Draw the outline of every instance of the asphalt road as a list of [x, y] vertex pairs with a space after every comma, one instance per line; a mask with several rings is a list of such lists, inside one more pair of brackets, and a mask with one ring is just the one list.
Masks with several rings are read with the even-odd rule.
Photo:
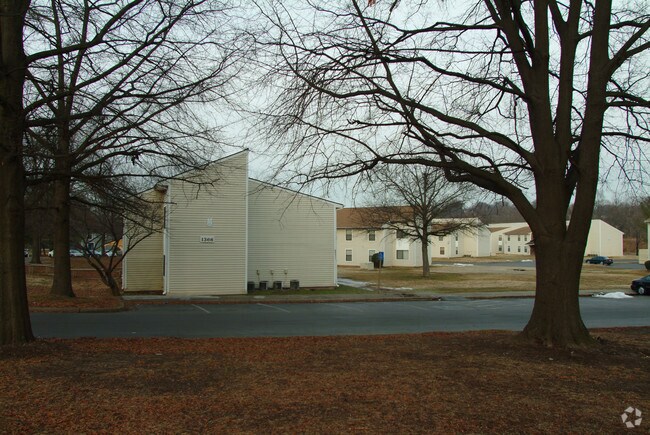
[[[140, 305], [131, 311], [112, 313], [35, 313], [31, 315], [34, 332], [38, 337], [72, 338], [77, 337], [241, 337], [353, 335], [415, 333], [434, 331], [459, 331], [492, 329], [521, 330], [529, 318], [533, 302], [531, 298], [510, 299], [385, 302], [358, 302], [291, 304], [234, 304]], [[650, 326], [650, 296], [624, 299], [581, 298], [581, 311], [587, 327]]]

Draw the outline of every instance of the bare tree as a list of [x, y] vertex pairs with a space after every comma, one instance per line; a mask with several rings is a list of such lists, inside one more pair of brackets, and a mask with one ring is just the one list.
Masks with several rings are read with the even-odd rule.
[[[93, 189], [86, 187], [86, 191], [75, 198], [76, 206], [73, 213], [73, 234], [78, 242], [76, 247], [83, 251], [88, 262], [97, 272], [104, 284], [111, 289], [113, 296], [119, 296], [122, 292], [119, 278], [115, 275], [129, 251], [152, 234], [162, 231], [162, 208], [159, 204], [140, 195], [136, 188], [124, 178], [96, 183]], [[124, 237], [128, 238], [128, 248], [120, 243]]]
[[[51, 294], [73, 296], [69, 257], [71, 197], [75, 186], [105, 178], [137, 173], [151, 175], [160, 170], [160, 166], [177, 168], [196, 167], [206, 162], [217, 143], [214, 137], [214, 127], [196, 109], [223, 96], [227, 79], [224, 69], [231, 65], [234, 46], [225, 48], [224, 41], [228, 36], [223, 25], [227, 9], [224, 2], [200, 0], [139, 0], [112, 2], [85, 2], [53, 0], [35, 2], [28, 14], [28, 48], [38, 50], [29, 56], [28, 121], [30, 147], [41, 159], [51, 159], [53, 170], [43, 173], [29, 173], [34, 184], [50, 179], [53, 183], [54, 235], [54, 277]], [[119, 166], [112, 165], [113, 159], [122, 162]], [[108, 164], [112, 171], [103, 169]]]
[[382, 166], [367, 174], [369, 179], [372, 201], [374, 219], [380, 222], [384, 222], [384, 226], [400, 232], [409, 239], [420, 242], [422, 256], [422, 272], [425, 277], [430, 276], [430, 257], [428, 248], [432, 237], [442, 237], [459, 232], [470, 232], [475, 230], [477, 223], [475, 219], [461, 218], [464, 204], [470, 200], [473, 185], [459, 183], [448, 183], [442, 170], [434, 167], [413, 165], [411, 166]]
[[599, 180], [601, 161], [625, 169], [628, 182], [641, 183], [642, 165], [624, 166], [629, 159], [648, 160], [643, 147], [649, 143], [650, 73], [648, 59], [650, 18], [647, 3], [620, 3], [615, 10], [610, 0], [526, 1], [484, 0], [468, 4], [460, 14], [446, 10], [448, 3], [435, 1], [313, 1], [301, 8], [260, 0], [257, 4], [267, 27], [261, 35], [259, 59], [267, 60], [270, 83], [281, 89], [268, 111], [269, 133], [285, 151], [285, 166], [297, 160], [294, 181], [352, 176], [383, 163], [391, 165], [421, 165], [441, 168], [449, 181], [468, 182], [510, 199], [528, 223], [535, 238], [537, 264], [535, 307], [522, 335], [548, 345], [579, 345], [593, 342], [580, 316], [578, 292], [582, 262]]
[[33, 338], [27, 303], [25, 273], [23, 252], [24, 240], [24, 169], [22, 160], [23, 146], [22, 139], [24, 122], [23, 101], [23, 93], [26, 65], [23, 43], [23, 30], [25, 14], [29, 5], [29, 1], [6, 1], [2, 0], [0, 7], [0, 72], [0, 136], [0, 345], [17, 344], [32, 340]]

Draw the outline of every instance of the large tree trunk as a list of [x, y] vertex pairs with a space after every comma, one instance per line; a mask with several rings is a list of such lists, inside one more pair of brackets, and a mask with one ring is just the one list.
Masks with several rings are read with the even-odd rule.
[[584, 243], [571, 243], [558, 238], [548, 239], [542, 238], [535, 238], [536, 266], [536, 293], [533, 311], [528, 323], [523, 331], [523, 336], [537, 342], [550, 346], [577, 346], [591, 344], [593, 341], [581, 318], [579, 304], [579, 286], [583, 255], [585, 247]]
[[71, 265], [69, 253], [70, 245], [70, 178], [65, 176], [54, 182], [53, 203], [55, 217], [54, 220], [54, 277], [50, 293], [54, 295], [71, 297], [75, 296], [72, 288], [71, 269]]
[[0, 345], [17, 344], [33, 340], [27, 302], [24, 257], [24, 170], [22, 160], [22, 137], [24, 121], [22, 98], [25, 72], [24, 55], [22, 43], [24, 15], [30, 2], [4, 2], [0, 2], [0, 90], [0, 146]]

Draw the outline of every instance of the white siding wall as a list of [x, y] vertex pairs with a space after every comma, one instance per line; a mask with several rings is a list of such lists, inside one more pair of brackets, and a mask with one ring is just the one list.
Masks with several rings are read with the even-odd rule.
[[[141, 240], [143, 230], [128, 224], [125, 227], [124, 248], [126, 254], [123, 261], [123, 279], [124, 291], [163, 291], [163, 238], [162, 233], [156, 232]], [[146, 199], [153, 202], [162, 203], [164, 195], [152, 189], [142, 194]], [[128, 234], [133, 235], [133, 240], [129, 239]], [[152, 206], [162, 209], [162, 205], [158, 206]]]
[[[369, 240], [369, 234], [368, 230], [349, 229], [352, 233], [352, 240], [346, 240], [346, 229], [337, 229], [336, 240], [337, 245], [336, 260], [338, 265], [345, 266], [358, 266], [369, 261], [368, 256], [370, 250], [377, 252], [385, 252], [386, 256], [389, 243], [388, 237], [390, 233], [386, 230], [380, 229], [375, 230], [375, 241]], [[346, 261], [346, 250], [352, 250], [352, 261]], [[384, 264], [387, 265], [386, 258]]]
[[[273, 187], [251, 180], [249, 184], [249, 200], [248, 273], [248, 282], [268, 281], [271, 286], [273, 281], [283, 281], [283, 286], [288, 287], [290, 280], [299, 280], [301, 287], [332, 287], [336, 285], [336, 238], [334, 233], [336, 222], [336, 208], [335, 204], [282, 189]], [[345, 257], [345, 247], [342, 255]]]
[[599, 219], [592, 220], [588, 237], [585, 255], [623, 256], [623, 232], [603, 221]]
[[[240, 294], [246, 293], [247, 182], [247, 152], [242, 152], [215, 163], [212, 167], [200, 172], [196, 181], [203, 182], [214, 181], [214, 185], [199, 185], [184, 181], [176, 180], [171, 182], [168, 192], [168, 269], [166, 275], [168, 294], [172, 295], [193, 294], [197, 295]], [[201, 236], [213, 237], [214, 243], [201, 243]]]
[[487, 228], [483, 227], [477, 230], [476, 237], [476, 241], [477, 247], [476, 256], [479, 257], [490, 256], [490, 236], [491, 236], [490, 232]]

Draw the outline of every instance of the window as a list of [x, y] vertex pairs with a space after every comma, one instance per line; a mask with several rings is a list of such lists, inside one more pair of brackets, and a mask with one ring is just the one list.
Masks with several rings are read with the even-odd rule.
[[457, 247], [455, 250], [455, 254], [458, 255], [459, 253], [459, 251]]
[[501, 241], [503, 240], [503, 236], [501, 235], [499, 235], [498, 240]]
[[351, 262], [352, 260], [352, 250], [350, 249], [346, 249], [346, 262]]
[[508, 241], [510, 241], [510, 235], [508, 235], [507, 240]]
[[521, 246], [518, 246], [518, 251], [520, 254], [521, 250]]
[[458, 241], [459, 240], [458, 235], [458, 233], [455, 233], [454, 236], [455, 237], [455, 241]]
[[397, 230], [396, 232], [396, 236], [398, 239], [402, 239], [407, 238], [407, 234], [402, 230]]
[[508, 244], [507, 251], [508, 252], [512, 251], [511, 250], [510, 244], [509, 246]]
[[528, 253], [528, 247], [526, 246], [524, 246], [524, 253]]
[[397, 250], [396, 253], [396, 258], [399, 260], [408, 260], [409, 256], [409, 251], [407, 250]]
[[375, 250], [369, 250], [368, 253], [368, 262], [373, 262], [373, 259], [372, 258], [375, 253]]
[[346, 240], [348, 241], [352, 240], [352, 230], [350, 229], [346, 229]]
[[375, 241], [376, 236], [375, 234], [375, 230], [369, 230], [368, 235], [368, 240], [371, 241]]
[[445, 255], [445, 247], [440, 247], [440, 255]]
[[517, 241], [521, 241], [521, 235], [518, 235]]
[[439, 236], [439, 241], [444, 241], [444, 236]]
[[524, 242], [527, 242], [528, 240], [528, 236], [526, 235], [524, 235]]
[[501, 252], [503, 251], [503, 246], [501, 245], [498, 246], [498, 251]]

